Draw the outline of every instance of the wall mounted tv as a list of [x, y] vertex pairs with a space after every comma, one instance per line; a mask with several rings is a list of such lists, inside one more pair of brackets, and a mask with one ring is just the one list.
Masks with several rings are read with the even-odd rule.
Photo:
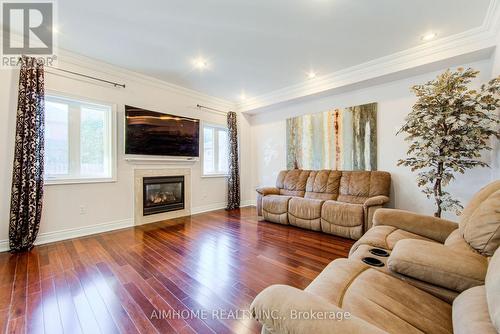
[[199, 157], [199, 120], [190, 118], [160, 113], [125, 105], [126, 124], [125, 135], [125, 154], [167, 156], [174, 156], [195, 157]]

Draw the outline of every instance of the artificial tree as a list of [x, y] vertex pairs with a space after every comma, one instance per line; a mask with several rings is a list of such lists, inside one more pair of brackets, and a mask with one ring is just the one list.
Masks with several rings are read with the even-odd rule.
[[406, 133], [405, 140], [410, 142], [407, 157], [398, 161], [398, 165], [402, 165], [410, 167], [412, 171], [419, 171], [417, 175], [417, 184], [428, 198], [434, 197], [436, 208], [434, 216], [441, 217], [442, 211], [452, 211], [459, 215], [463, 208], [460, 202], [444, 189], [455, 177], [456, 173], [464, 173], [466, 169], [477, 167], [489, 167], [487, 163], [480, 160], [481, 153], [485, 150], [491, 150], [490, 138], [500, 138], [498, 110], [500, 106], [500, 77], [496, 78], [481, 86], [479, 90], [469, 89], [468, 84], [480, 73], [470, 68], [466, 70], [460, 68], [453, 72], [448, 70], [433, 80], [421, 85], [412, 86], [412, 90], [418, 98], [410, 113], [406, 117], [405, 123], [397, 133]]

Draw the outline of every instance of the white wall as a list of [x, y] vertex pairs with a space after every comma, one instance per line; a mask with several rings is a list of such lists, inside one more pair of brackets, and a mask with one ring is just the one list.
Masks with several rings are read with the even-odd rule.
[[[198, 110], [195, 106], [199, 103], [227, 110], [233, 107], [228, 102], [174, 86], [102, 63], [74, 55], [64, 55], [57, 66], [125, 83], [126, 89], [118, 88], [69, 75], [65, 76], [46, 73], [46, 89], [76, 96], [117, 104], [118, 134], [118, 181], [114, 183], [46, 186], [42, 221], [38, 242], [43, 242], [133, 225], [133, 172], [135, 168], [174, 168], [180, 165], [131, 165], [124, 160], [123, 145], [123, 117], [125, 104], [196, 118], [213, 123], [226, 123], [223, 115]], [[333, 107], [342, 107], [378, 101], [378, 169], [391, 172], [393, 180], [391, 206], [430, 214], [434, 211], [432, 203], [416, 188], [414, 175], [405, 167], [396, 167], [396, 161], [405, 155], [407, 147], [402, 136], [394, 136], [416, 99], [409, 91], [410, 86], [432, 79], [438, 72], [427, 74], [355, 91], [322, 97], [275, 107], [260, 114], [239, 116], [241, 194], [243, 205], [253, 203], [255, 199], [255, 187], [259, 185], [274, 185], [278, 171], [286, 167], [285, 119], [293, 116], [328, 110]], [[3, 195], [0, 199], [0, 250], [7, 250], [10, 195], [16, 112], [18, 71], [1, 69], [0, 75], [0, 190]], [[186, 165], [192, 169], [192, 211], [197, 212], [223, 207], [226, 200], [226, 180], [221, 178], [201, 178], [201, 162]], [[491, 180], [499, 177], [498, 144], [494, 153], [485, 155], [485, 160], [494, 164], [495, 170], [476, 169], [459, 176], [450, 190], [465, 203], [472, 193]], [[477, 83], [486, 81], [493, 74], [500, 74], [500, 55], [496, 54], [492, 59], [466, 65], [481, 70], [481, 76]], [[86, 214], [80, 215], [81, 205], [86, 207]]]
[[[157, 111], [196, 118], [212, 123], [225, 124], [226, 120], [224, 115], [209, 112], [195, 108], [197, 103], [226, 110], [232, 106], [228, 102], [206, 96], [161, 82], [85, 58], [68, 54], [59, 61], [59, 67], [125, 83], [127, 88], [119, 88], [70, 75], [46, 74], [46, 90], [56, 91], [75, 96], [116, 104], [117, 108], [118, 155], [117, 182], [109, 183], [62, 185], [50, 185], [45, 187], [43, 214], [38, 241], [43, 242], [104, 230], [133, 225], [133, 181], [135, 168], [177, 168], [178, 164], [133, 165], [125, 161], [123, 145], [124, 105], [127, 104]], [[5, 250], [7, 246], [11, 182], [17, 97], [17, 83], [19, 71], [2, 69], [0, 73], [0, 162], [1, 166], [0, 179], [0, 190], [3, 195], [0, 200], [0, 249]], [[225, 207], [227, 183], [226, 178], [201, 178], [201, 162], [182, 164], [192, 169], [192, 212], [198, 212]], [[248, 165], [249, 150], [245, 147], [249, 141], [250, 132], [246, 120], [240, 118], [240, 132], [242, 153], [240, 157], [242, 166]], [[251, 180], [242, 174], [242, 204], [248, 204]], [[86, 214], [80, 215], [80, 206], [85, 206]]]
[[[255, 115], [247, 117], [251, 125], [252, 141], [252, 150], [251, 157], [254, 165], [252, 178], [254, 182], [253, 186], [266, 185], [274, 185], [278, 171], [286, 168], [286, 140], [285, 135], [287, 118], [299, 115], [325, 111], [335, 107], [345, 107], [373, 102], [378, 102], [377, 126], [378, 146], [377, 158], [378, 162], [378, 169], [390, 172], [392, 176], [391, 206], [433, 215], [434, 209], [432, 201], [427, 199], [416, 186], [415, 176], [407, 167], [396, 167], [397, 160], [405, 156], [408, 145], [404, 140], [402, 135], [395, 136], [396, 132], [404, 122], [404, 117], [410, 110], [416, 99], [410, 91], [410, 87], [415, 84], [423, 83], [434, 78], [441, 71], [438, 71], [368, 88], [340, 94], [310, 99], [304, 102], [298, 102], [284, 106], [274, 107]], [[493, 173], [489, 170], [479, 168], [470, 171], [465, 175], [459, 175], [453, 185], [448, 188], [454, 195], [465, 203], [475, 191], [491, 181]], [[491, 76], [491, 60], [484, 61], [463, 65], [469, 66], [481, 71], [480, 76], [475, 84], [487, 81]], [[483, 158], [490, 163], [494, 156], [486, 153]], [[451, 218], [456, 218], [451, 215], [446, 215]]]

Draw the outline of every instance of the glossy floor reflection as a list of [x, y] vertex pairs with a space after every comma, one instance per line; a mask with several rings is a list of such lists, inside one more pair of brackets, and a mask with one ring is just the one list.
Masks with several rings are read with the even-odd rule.
[[229, 211], [221, 210], [178, 219], [35, 247], [30, 253], [15, 255], [0, 252], [0, 327], [2, 333], [176, 333], [257, 333], [261, 330], [257, 322], [249, 318], [248, 307], [257, 293], [270, 284], [289, 284], [303, 289], [332, 259], [346, 256], [353, 241], [315, 232], [258, 221], [254, 208]]

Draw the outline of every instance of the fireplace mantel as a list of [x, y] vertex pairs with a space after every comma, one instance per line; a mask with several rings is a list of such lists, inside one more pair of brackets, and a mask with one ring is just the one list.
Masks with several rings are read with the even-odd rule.
[[161, 156], [155, 157], [149, 156], [145, 156], [127, 155], [124, 160], [131, 164], [182, 164], [187, 165], [196, 163], [200, 159], [197, 157], [173, 157]]
[[[190, 215], [191, 213], [191, 169], [187, 168], [164, 168], [160, 169], [134, 169], [134, 211], [135, 225], [140, 225]], [[185, 204], [184, 208], [185, 209], [144, 216], [143, 213], [143, 178], [148, 177], [158, 177], [160, 176], [184, 176], [184, 200]]]

